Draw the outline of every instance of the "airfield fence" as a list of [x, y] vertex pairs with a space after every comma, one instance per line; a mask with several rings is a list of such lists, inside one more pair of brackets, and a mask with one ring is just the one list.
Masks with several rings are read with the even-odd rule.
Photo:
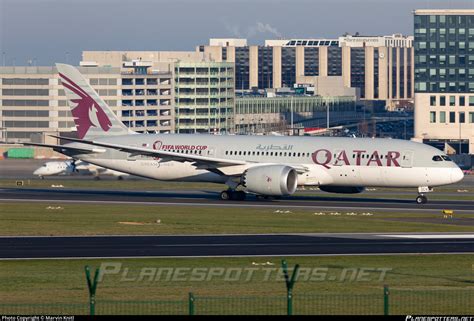
[[336, 315], [353, 314], [376, 315], [388, 314], [401, 315], [420, 315], [435, 314], [439, 315], [454, 314], [470, 315], [474, 314], [474, 288], [446, 290], [438, 288], [434, 289], [428, 288], [421, 290], [391, 289], [385, 288], [377, 294], [360, 295], [356, 294], [293, 294], [290, 301], [287, 296], [202, 296], [190, 294], [187, 299], [175, 300], [132, 301], [102, 300], [96, 298], [93, 303], [94, 309], [90, 308], [91, 303], [79, 304], [16, 304], [0, 303], [0, 315], [81, 315], [90, 314], [92, 310], [97, 315], [213, 315], [218, 314], [237, 315], [241, 314], [252, 315], [264, 314], [277, 315], [291, 314], [300, 315], [318, 314], [325, 315]]

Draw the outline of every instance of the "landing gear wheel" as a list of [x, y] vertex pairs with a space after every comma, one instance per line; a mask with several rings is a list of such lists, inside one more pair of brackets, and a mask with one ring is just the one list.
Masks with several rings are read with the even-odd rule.
[[233, 193], [233, 199], [241, 201], [245, 200], [246, 196], [246, 193], [242, 191], [237, 191]]
[[220, 195], [221, 199], [224, 200], [230, 200], [232, 196], [232, 192], [230, 191], [222, 191]]
[[419, 204], [426, 204], [428, 200], [426, 196], [422, 195], [419, 195], [416, 199], [416, 203]]

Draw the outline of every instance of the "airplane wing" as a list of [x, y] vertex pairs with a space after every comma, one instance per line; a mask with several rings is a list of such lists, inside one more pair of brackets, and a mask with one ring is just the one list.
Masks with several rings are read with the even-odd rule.
[[97, 141], [65, 137], [51, 135], [51, 137], [59, 138], [75, 142], [78, 142], [91, 145], [108, 148], [130, 153], [136, 155], [140, 155], [163, 158], [165, 160], [170, 160], [185, 162], [194, 162], [198, 165], [204, 165], [206, 166], [211, 165], [214, 167], [220, 167], [249, 164], [249, 162], [244, 161], [224, 159], [199, 155], [172, 152], [152, 149], [143, 147], [139, 147], [109, 143]]
[[61, 153], [66, 151], [73, 152], [82, 153], [80, 154], [89, 153], [102, 153], [106, 151], [104, 149], [96, 148], [83, 148], [75, 147], [64, 145], [44, 144], [40, 143], [30, 143], [24, 142], [26, 143], [17, 143], [26, 146], [31, 146], [46, 147], [51, 148], [56, 151]]

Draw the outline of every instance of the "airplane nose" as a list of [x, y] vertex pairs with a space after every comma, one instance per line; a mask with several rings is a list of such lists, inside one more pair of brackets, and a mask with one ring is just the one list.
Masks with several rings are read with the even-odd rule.
[[456, 183], [460, 181], [464, 178], [464, 174], [460, 168], [458, 167], [453, 169], [452, 168], [451, 175], [451, 181], [452, 183]]

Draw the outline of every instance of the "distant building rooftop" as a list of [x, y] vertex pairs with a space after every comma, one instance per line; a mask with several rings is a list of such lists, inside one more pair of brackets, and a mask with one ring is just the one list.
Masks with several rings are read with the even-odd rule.
[[418, 10], [414, 10], [414, 14], [417, 15], [474, 15], [474, 9], [416, 9]]
[[209, 45], [212, 46], [216, 46], [227, 47], [227, 46], [242, 47], [247, 46], [247, 39], [237, 38], [211, 38], [209, 41]]

